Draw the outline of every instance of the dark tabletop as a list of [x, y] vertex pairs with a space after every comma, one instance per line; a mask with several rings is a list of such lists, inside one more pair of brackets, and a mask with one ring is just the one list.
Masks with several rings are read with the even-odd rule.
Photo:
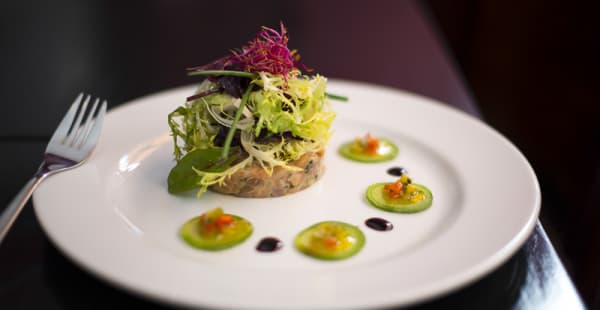
[[[221, 55], [223, 51], [247, 41], [261, 25], [277, 25], [280, 20], [285, 21], [291, 33], [290, 45], [301, 51], [303, 61], [326, 76], [387, 85], [434, 98], [480, 118], [478, 108], [424, 5], [410, 1], [387, 1], [376, 6], [357, 1], [326, 3], [322, 1], [304, 1], [291, 5], [278, 1], [265, 1], [259, 6], [240, 1], [228, 3], [189, 1], [145, 1], [141, 2], [101, 1], [74, 1], [47, 2], [5, 1], [0, 5], [2, 71], [0, 75], [0, 102], [2, 109], [0, 128], [0, 208], [4, 207], [34, 173], [50, 136], [75, 94], [83, 90], [109, 99], [111, 108], [143, 95], [196, 81], [185, 76], [183, 68], [204, 63]], [[110, 286], [81, 269], [60, 253], [46, 237], [35, 216], [33, 206], [29, 203], [0, 247], [0, 309], [66, 309], [142, 306], [148, 309], [165, 307]], [[515, 255], [497, 269], [476, 282], [448, 294], [414, 306], [418, 309], [439, 308], [485, 309], [546, 309], [550, 308], [575, 309], [583, 307], [580, 299], [539, 220], [533, 233]]]

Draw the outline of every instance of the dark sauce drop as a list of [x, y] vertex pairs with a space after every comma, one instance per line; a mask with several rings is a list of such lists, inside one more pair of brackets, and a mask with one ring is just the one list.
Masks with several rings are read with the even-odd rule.
[[389, 169], [388, 168], [387, 173], [393, 176], [397, 176], [399, 177], [403, 175], [403, 174], [407, 174], [408, 172], [405, 168], [401, 167], [393, 167]]
[[378, 231], [388, 231], [393, 229], [393, 224], [390, 222], [384, 219], [380, 218], [370, 218], [365, 221], [366, 225], [371, 228]]
[[273, 252], [278, 250], [282, 248], [283, 247], [283, 243], [279, 239], [271, 237], [266, 237], [261, 240], [256, 247], [256, 250], [260, 252]]

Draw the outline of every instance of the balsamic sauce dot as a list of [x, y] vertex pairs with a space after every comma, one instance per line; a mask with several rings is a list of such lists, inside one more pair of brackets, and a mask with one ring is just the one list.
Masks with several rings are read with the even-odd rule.
[[375, 218], [370, 218], [365, 221], [365, 223], [368, 227], [378, 231], [388, 231], [393, 229], [393, 224], [385, 219], [374, 217]]
[[273, 252], [278, 250], [282, 248], [283, 246], [283, 242], [276, 238], [272, 237], [267, 237], [260, 240], [256, 247], [256, 250], [260, 252]]
[[407, 174], [408, 172], [405, 168], [401, 167], [392, 167], [387, 170], [387, 173], [393, 176], [397, 176], [399, 177], [403, 175], [403, 174]]

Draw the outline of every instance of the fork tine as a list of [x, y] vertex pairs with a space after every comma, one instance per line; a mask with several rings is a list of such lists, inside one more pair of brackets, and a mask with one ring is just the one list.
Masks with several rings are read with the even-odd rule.
[[84, 100], [83, 104], [79, 110], [79, 112], [75, 121], [71, 127], [71, 129], [69, 132], [67, 137], [64, 142], [65, 145], [73, 145], [74, 141], [76, 140], [77, 136], [80, 132], [80, 126], [83, 116], [84, 115], [91, 97], [90, 95], [87, 95], [85, 100]]
[[73, 146], [77, 147], [83, 143], [88, 135], [90, 130], [91, 130], [92, 124], [92, 120], [97, 108], [98, 104], [101, 100], [98, 98], [96, 98], [89, 112], [85, 121], [81, 127], [78, 131], [76, 138], [73, 141]]
[[55, 142], [60, 139], [63, 140], [67, 135], [79, 106], [83, 97], [83, 93], [79, 93], [79, 94], [74, 101], [68, 111], [63, 118], [50, 140], [51, 143]]
[[94, 119], [93, 124], [88, 136], [84, 138], [82, 147], [81, 148], [82, 150], [89, 151], [96, 145], [101, 132], [104, 117], [106, 112], [107, 106], [107, 102], [108, 101], [104, 100], [101, 106], [98, 114], [96, 118]]

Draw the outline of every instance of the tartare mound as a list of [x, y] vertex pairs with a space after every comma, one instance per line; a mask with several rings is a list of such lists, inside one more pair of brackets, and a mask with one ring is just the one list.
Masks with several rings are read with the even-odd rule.
[[257, 198], [274, 197], [281, 196], [300, 191], [312, 185], [323, 175], [325, 168], [323, 162], [323, 152], [308, 152], [301, 156], [299, 159], [289, 162], [289, 166], [297, 167], [301, 169], [297, 171], [292, 171], [281, 166], [274, 167], [270, 176], [257, 161], [231, 175], [222, 185], [214, 185], [209, 188], [216, 192], [242, 197]]

